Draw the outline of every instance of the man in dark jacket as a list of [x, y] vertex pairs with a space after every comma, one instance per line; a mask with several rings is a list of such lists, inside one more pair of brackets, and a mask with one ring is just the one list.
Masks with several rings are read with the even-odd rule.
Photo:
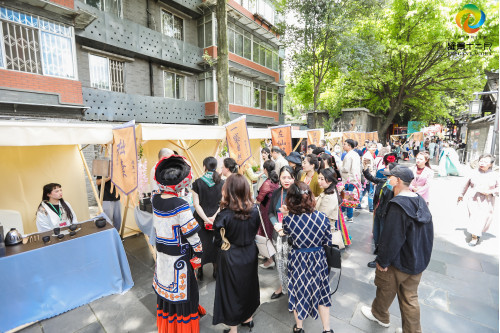
[[409, 190], [409, 186], [414, 177], [412, 172], [409, 168], [398, 165], [390, 171], [383, 171], [390, 181], [388, 185], [394, 189], [394, 197], [388, 204], [384, 227], [380, 237], [377, 251], [375, 284], [377, 288], [376, 296], [371, 307], [362, 306], [361, 311], [367, 318], [376, 322], [385, 327], [389, 327], [389, 308], [397, 294], [398, 298], [403, 326], [403, 332], [421, 333], [420, 318], [420, 311], [417, 292], [422, 273], [429, 264], [433, 243], [433, 227], [432, 216], [424, 199]]

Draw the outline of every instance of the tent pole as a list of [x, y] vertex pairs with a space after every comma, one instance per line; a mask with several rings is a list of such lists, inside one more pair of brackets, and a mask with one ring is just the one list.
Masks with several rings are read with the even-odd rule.
[[78, 148], [84, 167], [85, 170], [94, 195], [97, 202], [98, 208], [98, 212], [100, 215], [103, 211], [103, 209], [97, 193], [96, 187], [94, 183], [86, 161], [82, 152], [82, 149], [80, 144], [78, 144]]
[[292, 151], [295, 151], [301, 143], [303, 141], [303, 137], [302, 139], [301, 137], [297, 144], [293, 149]]
[[127, 216], [130, 197], [130, 195], [127, 195], [127, 198], [126, 203], [124, 209], [124, 214], [122, 220], [120, 231], [120, 235], [121, 239], [123, 239], [123, 235], [124, 233], [126, 220]]

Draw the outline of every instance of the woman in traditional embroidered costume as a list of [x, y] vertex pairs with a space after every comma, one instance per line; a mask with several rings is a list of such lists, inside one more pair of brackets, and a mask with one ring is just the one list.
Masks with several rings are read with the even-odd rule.
[[198, 286], [192, 265], [201, 263], [202, 247], [198, 233], [200, 227], [192, 215], [189, 204], [178, 196], [183, 189], [190, 186], [192, 178], [191, 167], [182, 156], [173, 155], [162, 159], [156, 165], [155, 178], [161, 192], [153, 194], [152, 201], [154, 226], [156, 230], [156, 240], [157, 258], [153, 283], [153, 287], [157, 295], [157, 320], [158, 332], [167, 333], [196, 333], [200, 331], [199, 320], [206, 312], [199, 304]]

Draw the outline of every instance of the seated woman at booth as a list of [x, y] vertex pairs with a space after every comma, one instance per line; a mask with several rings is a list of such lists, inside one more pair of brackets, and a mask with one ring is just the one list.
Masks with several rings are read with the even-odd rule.
[[57, 227], [69, 226], [71, 224], [77, 223], [77, 217], [70, 204], [63, 199], [63, 194], [61, 185], [56, 183], [49, 183], [43, 187], [42, 201], [37, 209], [36, 220], [37, 228], [39, 232], [49, 231]]

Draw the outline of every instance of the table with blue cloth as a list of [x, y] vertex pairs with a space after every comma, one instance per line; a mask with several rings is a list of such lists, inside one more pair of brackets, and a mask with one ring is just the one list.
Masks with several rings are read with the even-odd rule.
[[[26, 244], [20, 244], [6, 247], [6, 256], [0, 258], [0, 333], [26, 324], [49, 318], [86, 304], [108, 295], [125, 292], [134, 286], [127, 258], [120, 238], [115, 228], [107, 222], [104, 228], [98, 228], [93, 221], [78, 224], [76, 235], [70, 236], [67, 227], [60, 230], [66, 235], [60, 240], [50, 231], [33, 235]], [[42, 236], [50, 236], [50, 242], [44, 244]]]

